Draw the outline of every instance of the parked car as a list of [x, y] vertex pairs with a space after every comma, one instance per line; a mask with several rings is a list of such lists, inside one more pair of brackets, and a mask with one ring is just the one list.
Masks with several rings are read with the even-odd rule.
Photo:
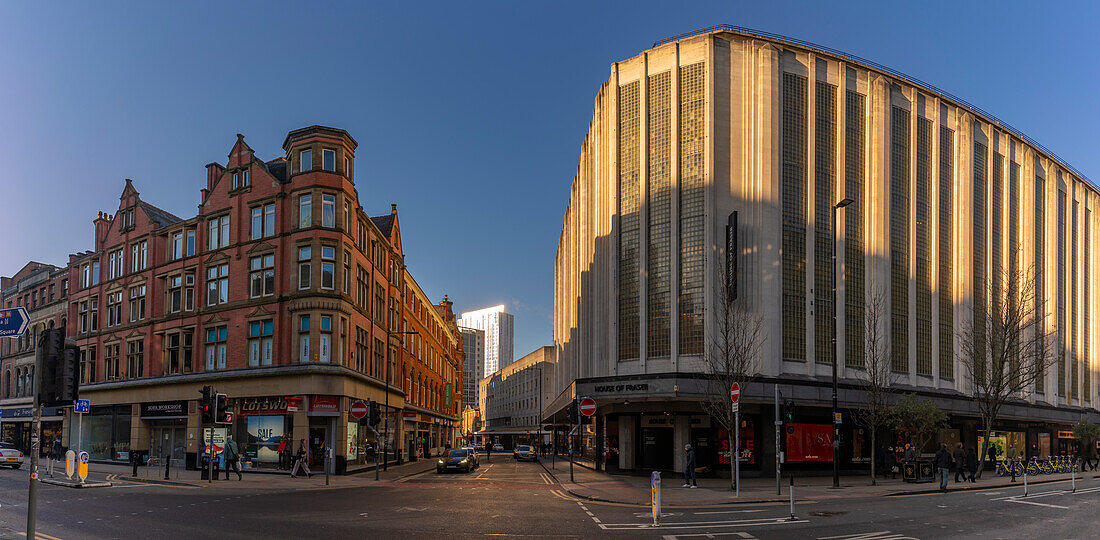
[[448, 470], [457, 471], [471, 472], [476, 468], [474, 458], [471, 457], [471, 452], [465, 449], [453, 449], [448, 452], [446, 456], [439, 458], [437, 462], [437, 474], [441, 474]]
[[497, 443], [493, 445], [492, 450], [496, 452], [503, 452], [504, 450], [504, 446], [499, 443]]
[[537, 453], [531, 445], [517, 445], [513, 452], [513, 456], [516, 461], [538, 461], [538, 457]]
[[24, 455], [20, 450], [10, 443], [4, 442], [0, 442], [0, 466], [9, 467], [13, 469], [19, 469], [23, 465]]

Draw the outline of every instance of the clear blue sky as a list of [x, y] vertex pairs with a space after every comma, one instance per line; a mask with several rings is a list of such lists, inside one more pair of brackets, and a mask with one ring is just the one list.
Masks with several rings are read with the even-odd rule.
[[195, 214], [208, 161], [223, 162], [238, 132], [262, 158], [276, 158], [287, 131], [316, 123], [345, 128], [358, 140], [357, 186], [368, 213], [385, 214], [391, 202], [399, 204], [410, 268], [430, 297], [452, 296], [459, 311], [506, 303], [516, 317], [516, 357], [552, 341], [553, 260], [568, 193], [595, 94], [614, 61], [634, 56], [659, 38], [725, 22], [787, 35], [859, 55], [937, 85], [995, 114], [1052, 149], [1091, 178], [1100, 180], [1098, 88], [1100, 84], [1096, 4], [925, 2], [804, 2], [663, 2], [450, 2], [246, 3], [137, 2], [127, 5], [99, 2], [6, 2], [4, 31], [0, 35], [0, 179], [4, 212], [0, 237], [0, 274], [10, 276], [29, 259], [64, 265], [68, 253], [92, 248], [91, 221], [99, 210], [115, 211], [124, 178], [132, 178], [144, 199], [186, 218]]

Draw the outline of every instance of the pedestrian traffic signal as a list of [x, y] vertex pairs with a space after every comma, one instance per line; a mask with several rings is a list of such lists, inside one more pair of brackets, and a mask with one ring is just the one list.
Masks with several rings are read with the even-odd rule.
[[789, 423], [793, 421], [795, 413], [795, 402], [792, 400], [786, 400], [783, 406], [783, 420], [785, 423]]
[[378, 403], [374, 401], [370, 401], [368, 409], [368, 422], [371, 427], [377, 426], [381, 421], [381, 414], [380, 407]]
[[217, 393], [216, 395], [214, 409], [214, 423], [223, 424], [227, 424], [231, 423], [229, 415], [229, 401], [227, 395], [223, 393]]
[[211, 424], [215, 423], [215, 407], [216, 391], [213, 386], [205, 385], [200, 392], [202, 396], [199, 404], [202, 424]]
[[48, 407], [71, 405], [78, 397], [79, 380], [76, 374], [78, 364], [77, 346], [66, 343], [63, 329], [50, 329], [43, 332], [39, 338], [37, 362], [41, 371], [37, 393], [40, 405]]

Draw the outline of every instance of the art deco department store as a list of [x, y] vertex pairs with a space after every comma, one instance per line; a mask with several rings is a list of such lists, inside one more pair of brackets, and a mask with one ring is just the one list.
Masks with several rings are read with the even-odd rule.
[[[1033, 392], [1004, 408], [994, 437], [1052, 454], [1070, 449], [1066, 430], [1084, 414], [1097, 422], [1098, 387], [1094, 371], [1096, 288], [1091, 287], [1093, 212], [1100, 195], [1084, 176], [1029, 138], [969, 104], [899, 73], [852, 56], [794, 40], [732, 27], [718, 27], [664, 41], [634, 57], [612, 65], [609, 79], [599, 88], [571, 190], [555, 262], [555, 343], [559, 357], [553, 400], [543, 416], [557, 419], [573, 396], [591, 396], [599, 402], [598, 418], [585, 436], [586, 451], [610, 471], [681, 467], [683, 444], [698, 447], [700, 465], [721, 469], [728, 460], [728, 435], [700, 411], [702, 356], [710, 342], [726, 260], [726, 224], [731, 213], [737, 211], [737, 300], [764, 320], [761, 377], [743, 393], [741, 438], [749, 469], [771, 463], [775, 456], [774, 386], [799, 406], [793, 429], [784, 434], [802, 442], [829, 431], [833, 313], [836, 317], [840, 386], [842, 467], [853, 468], [869, 460], [869, 437], [851, 423], [848, 412], [863, 400], [855, 385], [864, 365], [863, 311], [875, 290], [884, 296], [891, 365], [902, 389], [934, 399], [952, 420], [942, 439], [977, 443], [977, 409], [969, 397], [973, 388], [959, 359], [961, 332], [980, 311], [996, 269], [1036, 268], [1036, 299], [1045, 306], [1044, 326], [1056, 336], [1061, 357]], [[793, 468], [827, 467], [831, 457], [809, 445], [787, 455]], [[841, 210], [834, 232], [832, 207], [844, 197], [856, 201]], [[835, 271], [839, 273], [835, 306], [830, 295]]]

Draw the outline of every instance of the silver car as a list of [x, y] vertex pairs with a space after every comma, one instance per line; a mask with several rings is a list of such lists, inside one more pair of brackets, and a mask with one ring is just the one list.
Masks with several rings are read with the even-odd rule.
[[23, 464], [24, 458], [24, 454], [12, 444], [5, 442], [0, 442], [0, 467], [9, 467], [13, 469], [19, 469]]

